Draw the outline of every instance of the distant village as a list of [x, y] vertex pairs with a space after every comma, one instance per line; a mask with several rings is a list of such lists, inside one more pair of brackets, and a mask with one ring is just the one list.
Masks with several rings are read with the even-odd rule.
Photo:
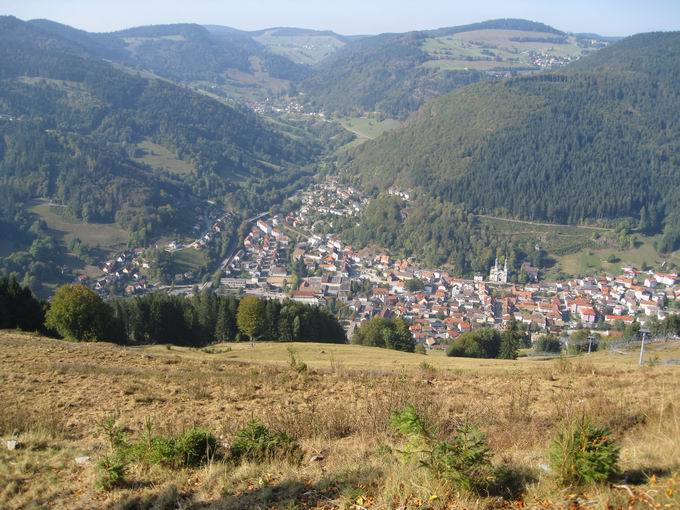
[[[403, 317], [409, 321], [416, 341], [432, 349], [443, 349], [457, 336], [481, 327], [502, 327], [513, 319], [525, 324], [532, 333], [561, 332], [598, 325], [627, 325], [637, 321], [643, 325], [652, 318], [663, 320], [680, 304], [680, 279], [677, 274], [623, 267], [621, 275], [579, 278], [555, 282], [541, 282], [539, 269], [525, 263], [522, 269], [529, 281], [523, 285], [510, 283], [512, 274], [505, 261], [497, 260], [488, 274], [476, 274], [472, 280], [455, 277], [443, 270], [420, 267], [415, 259], [398, 259], [387, 254], [356, 250], [343, 242], [339, 234], [333, 232], [334, 219], [340, 217], [358, 218], [369, 201], [357, 189], [329, 178], [294, 197], [297, 207], [286, 215], [264, 215], [255, 221], [238, 248], [224, 263], [218, 294], [253, 294], [265, 299], [290, 300], [306, 304], [342, 308], [349, 333], [362, 321], [377, 317]], [[128, 282], [124, 287], [125, 294], [134, 295], [159, 290], [145, 275], [150, 266], [141, 249], [127, 251], [103, 266], [104, 277], [88, 283], [99, 289], [112, 280], [123, 279]], [[170, 243], [165, 250], [203, 249], [220, 230], [229, 215], [213, 213], [208, 218], [210, 227], [189, 245]], [[408, 190], [390, 189], [389, 194], [407, 201], [411, 198]]]

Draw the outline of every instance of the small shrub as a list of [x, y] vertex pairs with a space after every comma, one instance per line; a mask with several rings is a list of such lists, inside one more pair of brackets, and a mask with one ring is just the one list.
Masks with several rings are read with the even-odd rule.
[[533, 347], [535, 352], [542, 353], [552, 353], [559, 354], [562, 350], [562, 346], [560, 340], [556, 337], [552, 335], [541, 335], [535, 343]]
[[198, 466], [210, 461], [214, 455], [218, 447], [217, 440], [211, 433], [204, 429], [196, 428], [192, 428], [177, 438], [174, 444], [176, 460], [180, 461], [182, 465], [190, 467]]
[[420, 465], [429, 469], [434, 475], [452, 483], [456, 488], [479, 493], [486, 492], [493, 477], [493, 469], [490, 462], [490, 452], [484, 434], [475, 427], [466, 424], [458, 429], [454, 437], [449, 441], [440, 440], [436, 438], [434, 430], [418, 413], [414, 406], [409, 406], [402, 411], [393, 413], [391, 419], [391, 426], [408, 439], [406, 449], [400, 452], [409, 460], [416, 459]]
[[558, 432], [550, 447], [550, 462], [561, 483], [566, 486], [586, 485], [606, 481], [618, 472], [618, 463], [620, 447], [612, 438], [610, 430], [605, 427], [598, 427], [592, 424], [587, 418], [566, 423]]
[[427, 351], [424, 345], [422, 344], [417, 344], [415, 347], [415, 351], [413, 351], [417, 354], [423, 355], [427, 355]]
[[177, 466], [176, 453], [173, 439], [158, 436], [144, 439], [136, 444], [137, 448], [132, 449], [136, 453], [135, 457], [142, 462], [155, 465]]
[[306, 373], [309, 367], [303, 362], [299, 360], [297, 351], [293, 347], [288, 347], [287, 350], [289, 357], [289, 364], [290, 368], [299, 373]]
[[436, 367], [430, 364], [425, 361], [424, 361], [419, 364], [420, 371], [421, 370], [426, 377], [433, 377], [436, 375], [437, 371]]
[[115, 452], [107, 456], [97, 463], [97, 469], [98, 473], [97, 477], [96, 486], [99, 490], [108, 491], [121, 486], [125, 480], [125, 475], [128, 464], [127, 460], [119, 452]]
[[199, 428], [191, 428], [178, 437], [166, 437], [153, 435], [151, 426], [147, 423], [147, 429], [144, 436], [138, 441], [125, 449], [125, 455], [134, 461], [152, 465], [161, 465], [173, 468], [196, 467], [204, 464], [214, 457], [218, 447], [217, 439], [207, 430]]
[[124, 429], [118, 425], [116, 416], [110, 416], [103, 419], [99, 425], [99, 427], [108, 440], [111, 449], [118, 449], [124, 446], [126, 441]]
[[126, 453], [127, 443], [126, 436], [123, 428], [118, 425], [117, 418], [115, 415], [104, 418], [99, 425], [100, 430], [106, 438], [109, 444], [110, 453], [96, 464], [97, 474], [96, 487], [100, 490], [109, 491], [124, 484], [126, 471], [129, 463]]
[[259, 462], [275, 459], [279, 459], [300, 460], [302, 452], [298, 443], [294, 438], [283, 432], [279, 432], [273, 433], [259, 421], [253, 420], [242, 429], [237, 432], [231, 447], [231, 455], [236, 461], [249, 460]]

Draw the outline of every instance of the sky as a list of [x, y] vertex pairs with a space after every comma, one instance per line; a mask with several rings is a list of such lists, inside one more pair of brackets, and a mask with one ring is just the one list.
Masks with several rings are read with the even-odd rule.
[[0, 0], [0, 14], [13, 15], [21, 19], [46, 18], [90, 31], [110, 31], [142, 25], [186, 22], [224, 25], [245, 30], [252, 30], [280, 26], [291, 26], [335, 31], [346, 35], [409, 31], [453, 26], [492, 19], [511, 17], [543, 22], [567, 32], [592, 32], [610, 36], [624, 36], [636, 33], [663, 30], [680, 30], [680, 0], [403, 0], [101, 0]]

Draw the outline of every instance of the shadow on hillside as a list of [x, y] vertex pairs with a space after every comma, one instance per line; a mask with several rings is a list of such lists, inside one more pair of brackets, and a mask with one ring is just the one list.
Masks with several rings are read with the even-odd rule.
[[168, 487], [156, 493], [132, 497], [117, 503], [113, 508], [117, 510], [173, 510], [177, 508], [211, 510], [288, 509], [292, 507], [299, 507], [338, 506], [333, 504], [340, 496], [353, 494], [358, 487], [376, 479], [377, 473], [371, 469], [362, 468], [332, 476], [327, 476], [316, 484], [307, 484], [299, 480], [284, 480], [278, 483], [255, 488], [239, 494], [226, 494], [216, 500], [205, 502], [193, 502], [190, 497], [180, 495], [175, 487]]
[[372, 469], [361, 468], [336, 475], [330, 475], [315, 484], [307, 484], [298, 480], [285, 480], [277, 484], [257, 488], [238, 495], [226, 495], [214, 501], [192, 507], [208, 510], [226, 509], [231, 510], [268, 509], [287, 509], [293, 507], [307, 507], [328, 506], [333, 507], [336, 500], [343, 495], [353, 494], [359, 486], [364, 485], [374, 479], [378, 474]]

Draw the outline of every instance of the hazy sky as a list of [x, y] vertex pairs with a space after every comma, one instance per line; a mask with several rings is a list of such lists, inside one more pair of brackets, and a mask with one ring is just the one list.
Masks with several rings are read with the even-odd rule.
[[410, 1], [396, 0], [174, 0], [0, 0], [0, 14], [11, 14], [22, 19], [47, 18], [91, 31], [108, 31], [139, 25], [184, 22], [225, 25], [248, 30], [278, 26], [290, 26], [332, 30], [346, 34], [369, 34], [392, 31], [397, 32], [457, 25], [503, 17], [524, 18], [544, 22], [563, 30], [573, 32], [595, 32], [605, 35], [628, 35], [641, 32], [661, 30], [680, 30], [680, 0], [416, 0]]

